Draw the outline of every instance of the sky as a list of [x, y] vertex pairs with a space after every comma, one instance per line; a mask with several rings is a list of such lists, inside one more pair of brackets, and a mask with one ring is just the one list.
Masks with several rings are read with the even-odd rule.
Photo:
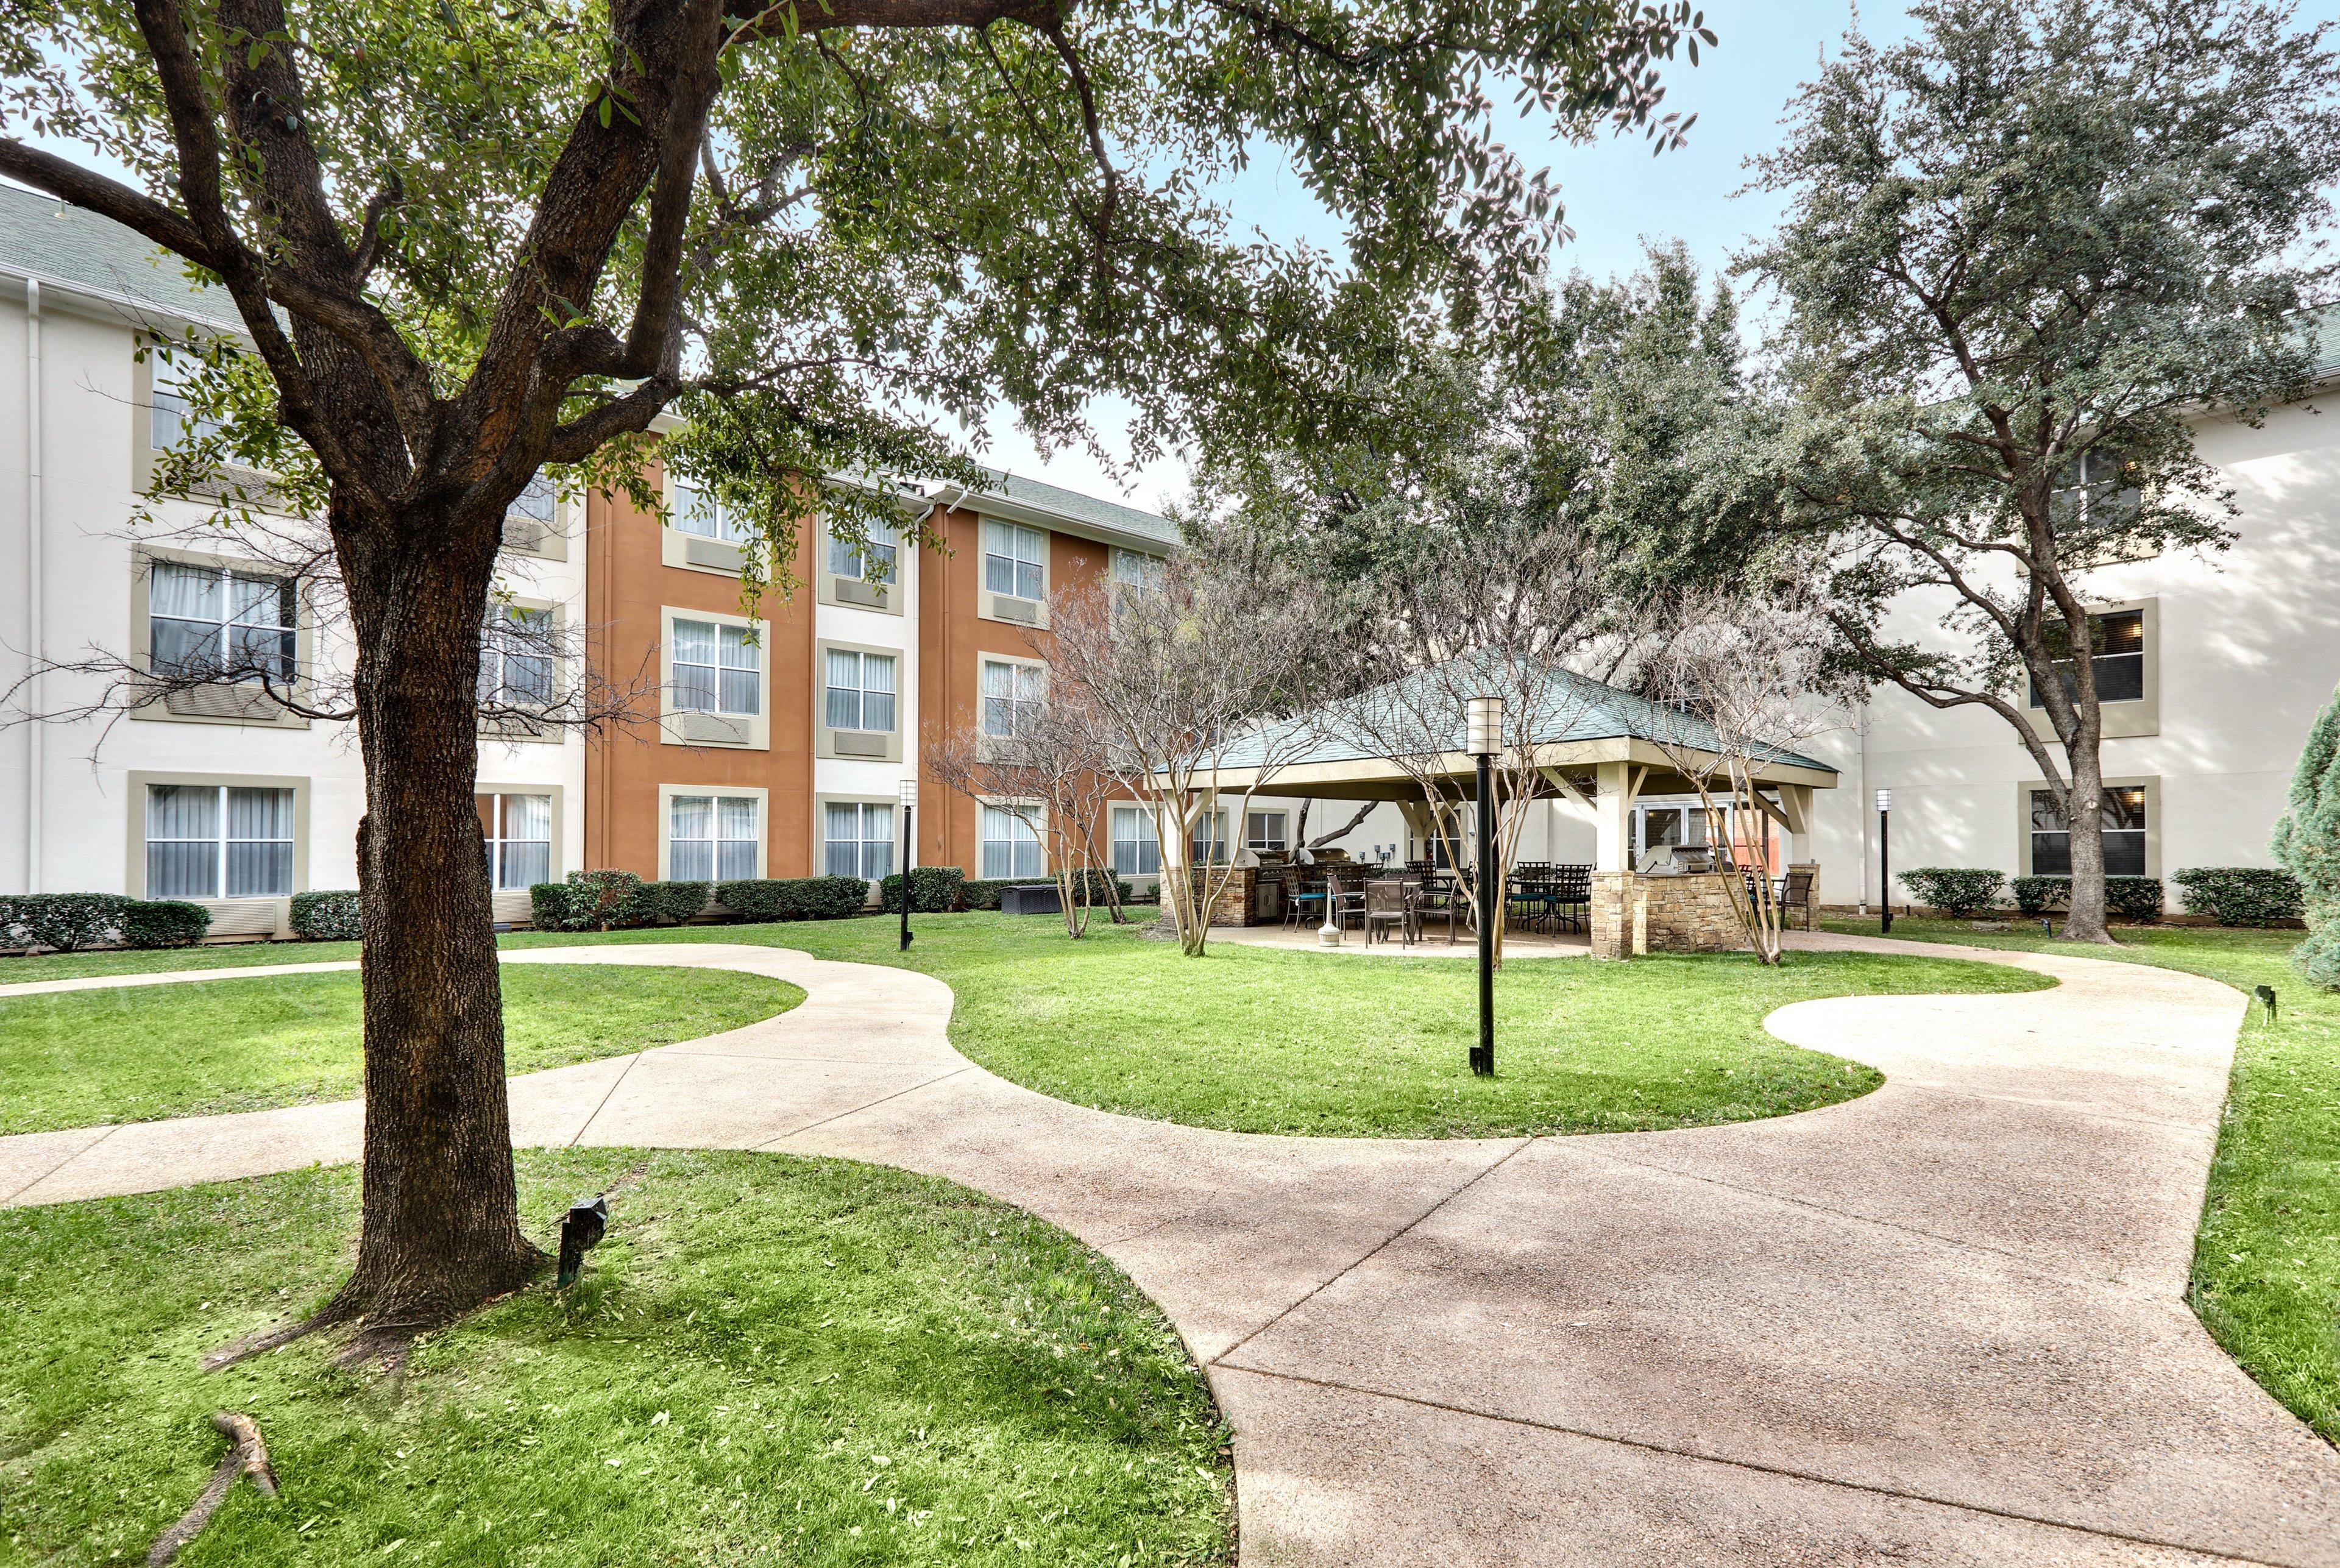
[[[1682, 58], [1661, 69], [1666, 110], [1698, 114], [1687, 147], [1655, 156], [1639, 136], [1579, 147], [1541, 137], [1506, 138], [1524, 164], [1551, 167], [1576, 237], [1553, 258], [1556, 271], [1580, 270], [1598, 279], [1628, 274], [1641, 264], [1644, 240], [1682, 239], [1710, 273], [1770, 228], [1780, 213], [1777, 199], [1760, 193], [1732, 196], [1749, 177], [1742, 160], [1776, 144], [1785, 105], [1827, 50], [1832, 53], [1853, 16], [1849, 0], [1707, 0], [1705, 17], [1720, 42], [1693, 68]], [[1073, 490], [1152, 510], [1184, 491], [1186, 471], [1175, 456], [1118, 476], [1085, 451], [1059, 451], [1043, 458], [1004, 408], [990, 422], [986, 459], [991, 465]], [[1338, 245], [1341, 230], [1285, 166], [1259, 163], [1223, 191], [1239, 223], [1284, 241], [1303, 237], [1328, 249]], [[1900, 4], [1871, 4], [1859, 8], [1861, 27], [1877, 42], [1899, 38], [1908, 25]], [[1116, 408], [1100, 401], [1089, 412], [1110, 451], [1122, 452]]]

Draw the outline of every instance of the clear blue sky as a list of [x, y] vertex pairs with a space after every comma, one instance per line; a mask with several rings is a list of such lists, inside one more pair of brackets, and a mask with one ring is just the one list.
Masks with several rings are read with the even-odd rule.
[[[1682, 59], [1662, 72], [1667, 108], [1699, 114], [1687, 147], [1652, 158], [1646, 142], [1631, 138], [1575, 147], [1528, 131], [1506, 138], [1526, 165], [1551, 167], [1576, 236], [1555, 258], [1557, 267], [1604, 277], [1631, 273], [1641, 263], [1643, 239], [1682, 238], [1709, 271], [1720, 267], [1777, 219], [1777, 203], [1765, 194], [1730, 195], [1746, 182], [1743, 159], [1775, 144], [1783, 109], [1800, 84], [1810, 78], [1824, 50], [1833, 52], [1853, 15], [1845, 0], [1709, 0], [1705, 16], [1720, 40], [1694, 70]], [[1129, 481], [1116, 481], [1086, 452], [1060, 452], [1043, 461], [1005, 410], [993, 421], [987, 461], [1000, 467], [1086, 492], [1152, 508], [1184, 489], [1184, 466], [1174, 460], [1154, 465]], [[1225, 192], [1238, 220], [1282, 241], [1304, 236], [1326, 249], [1337, 246], [1341, 231], [1286, 168], [1257, 164]], [[1907, 27], [1901, 4], [1861, 6], [1859, 22], [1873, 40], [1899, 38]], [[1100, 403], [1091, 412], [1109, 447], [1118, 450], [1115, 410]]]

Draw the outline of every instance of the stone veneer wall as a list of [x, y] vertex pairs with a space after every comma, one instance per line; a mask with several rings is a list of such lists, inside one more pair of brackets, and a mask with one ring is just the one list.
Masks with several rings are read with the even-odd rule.
[[1746, 947], [1745, 936], [1725, 878], [1738, 872], [1696, 873], [1671, 876], [1645, 876], [1626, 872], [1597, 872], [1592, 875], [1590, 934], [1592, 957], [1616, 958], [1653, 951], [1739, 951]]

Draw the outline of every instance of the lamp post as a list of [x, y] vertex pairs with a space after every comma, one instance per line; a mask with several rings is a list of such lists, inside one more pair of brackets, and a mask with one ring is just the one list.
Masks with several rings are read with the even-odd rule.
[[1879, 821], [1880, 875], [1881, 934], [1889, 934], [1891, 925], [1889, 854], [1889, 814], [1891, 797], [1889, 789], [1879, 788], [1874, 792]]
[[899, 950], [907, 951], [914, 939], [909, 919], [912, 893], [911, 869], [915, 861], [914, 812], [917, 804], [917, 784], [915, 774], [902, 779], [899, 785], [899, 799], [902, 811], [903, 868], [901, 879]]
[[1478, 879], [1478, 946], [1479, 1038], [1470, 1054], [1470, 1067], [1474, 1075], [1492, 1076], [1494, 1070], [1493, 989], [1493, 923], [1502, 891], [1500, 870], [1495, 865], [1492, 799], [1492, 760], [1501, 745], [1502, 702], [1497, 696], [1471, 698], [1467, 706], [1466, 749], [1476, 764], [1476, 848]]

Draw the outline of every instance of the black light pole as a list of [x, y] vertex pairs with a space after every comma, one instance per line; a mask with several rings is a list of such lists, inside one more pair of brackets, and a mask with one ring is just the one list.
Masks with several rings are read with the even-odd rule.
[[903, 868], [901, 879], [899, 950], [907, 951], [914, 939], [909, 919], [912, 893], [911, 869], [915, 862], [915, 840], [913, 820], [917, 791], [917, 778], [913, 775], [905, 777], [899, 783], [899, 796], [902, 811]]
[[1492, 1076], [1494, 1070], [1493, 982], [1494, 918], [1502, 891], [1500, 869], [1495, 864], [1492, 763], [1500, 744], [1502, 705], [1500, 697], [1471, 698], [1467, 711], [1467, 749], [1476, 761], [1476, 849], [1478, 871], [1478, 946], [1479, 1038], [1470, 1054], [1470, 1067], [1474, 1075]]
[[1880, 867], [1881, 934], [1889, 934], [1892, 919], [1890, 905], [1889, 839], [1889, 811], [1891, 800], [1889, 789], [1878, 789], [1875, 797], [1879, 819]]

